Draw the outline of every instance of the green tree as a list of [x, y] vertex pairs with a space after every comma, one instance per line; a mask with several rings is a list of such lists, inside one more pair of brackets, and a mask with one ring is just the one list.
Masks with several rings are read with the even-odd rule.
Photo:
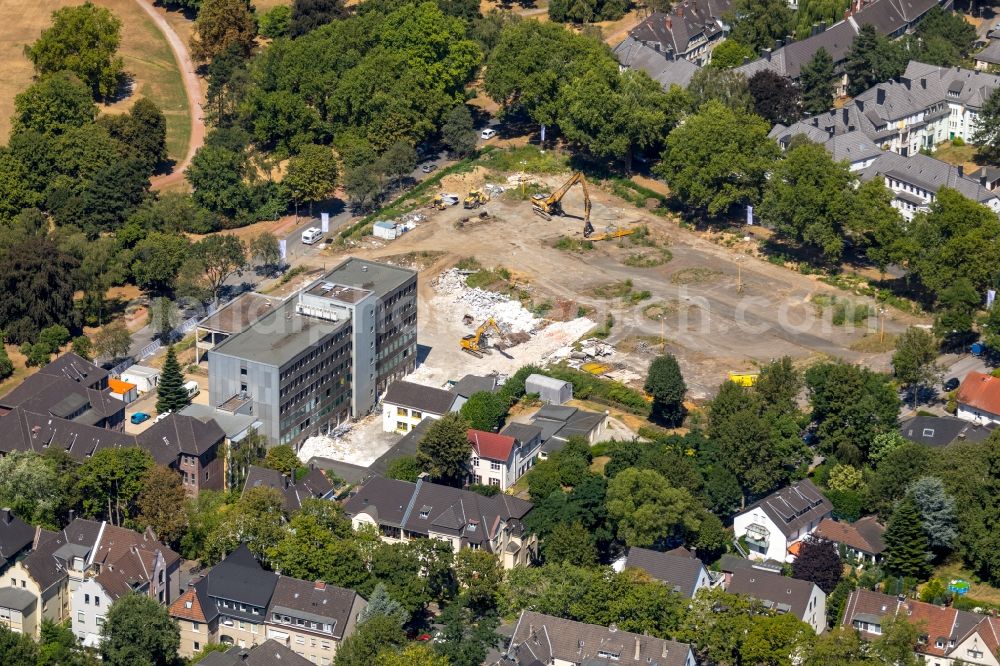
[[213, 298], [217, 300], [227, 280], [243, 270], [247, 265], [247, 248], [243, 242], [238, 236], [227, 234], [214, 234], [206, 237], [191, 246], [191, 256], [202, 269]]
[[657, 357], [651, 362], [644, 387], [645, 391], [652, 396], [651, 418], [658, 423], [671, 426], [678, 425], [682, 421], [684, 414], [683, 402], [687, 388], [677, 362], [673, 355], [665, 354]]
[[443, 140], [454, 155], [461, 158], [469, 155], [475, 150], [477, 138], [471, 113], [467, 105], [462, 104], [454, 107], [445, 116], [441, 131]]
[[863, 471], [850, 465], [837, 464], [830, 471], [827, 484], [830, 489], [836, 491], [857, 491], [863, 489], [864, 485]]
[[60, 71], [45, 77], [34, 83], [15, 97], [15, 111], [12, 121], [12, 135], [32, 130], [44, 134], [61, 134], [70, 128], [81, 127], [93, 121], [98, 113], [88, 87], [72, 72]]
[[957, 542], [959, 534], [958, 530], [955, 500], [946, 490], [942, 481], [938, 477], [926, 476], [915, 480], [907, 490], [907, 497], [911, 499], [920, 513], [923, 529], [930, 547], [940, 552], [950, 550]]
[[409, 644], [400, 652], [395, 652], [390, 649], [386, 649], [379, 652], [374, 662], [382, 666], [451, 666], [452, 662], [445, 656], [436, 654], [430, 646], [417, 644]]
[[136, 499], [138, 511], [137, 521], [141, 527], [151, 527], [159, 539], [167, 544], [177, 545], [187, 529], [188, 521], [185, 509], [186, 494], [180, 480], [180, 476], [176, 471], [161, 465], [154, 465], [147, 470], [141, 482], [142, 489]]
[[199, 61], [209, 61], [232, 47], [245, 57], [249, 56], [253, 49], [257, 26], [247, 0], [202, 0], [198, 13], [191, 42], [192, 55]]
[[226, 493], [201, 489], [196, 498], [187, 501], [184, 506], [187, 517], [188, 528], [180, 543], [180, 551], [187, 559], [201, 559], [205, 557], [207, 551], [206, 544], [230, 508], [226, 501], [227, 497]]
[[417, 156], [414, 148], [409, 142], [402, 140], [397, 140], [389, 146], [376, 162], [376, 170], [390, 179], [390, 184], [396, 184], [416, 167]]
[[472, 394], [462, 406], [459, 412], [471, 428], [491, 432], [500, 427], [507, 414], [507, 407], [503, 400], [495, 393], [488, 391], [480, 391]]
[[921, 518], [916, 505], [912, 498], [906, 497], [897, 504], [888, 522], [884, 536], [886, 546], [885, 557], [885, 567], [890, 573], [901, 576], [924, 579], [929, 572], [928, 542], [922, 527]]
[[977, 146], [980, 157], [991, 162], [996, 162], [1000, 154], [1000, 88], [994, 88], [979, 114], [977, 119], [976, 128], [971, 138], [971, 142]]
[[348, 10], [345, 6], [344, 0], [294, 0], [292, 5], [291, 22], [291, 37], [297, 37], [303, 35], [310, 31], [340, 19], [345, 18], [348, 14]]
[[417, 459], [413, 456], [403, 456], [389, 461], [386, 474], [387, 478], [407, 481], [412, 482], [416, 482], [419, 474], [423, 471]]
[[705, 67], [696, 72], [692, 77], [687, 89], [691, 99], [691, 106], [697, 111], [701, 110], [709, 101], [715, 100], [737, 113], [747, 113], [753, 108], [753, 99], [749, 91], [747, 79], [740, 72], [719, 68]]
[[41, 329], [54, 324], [71, 324], [76, 321], [73, 297], [75, 288], [70, 279], [78, 264], [74, 258], [61, 251], [49, 238], [32, 238], [12, 245], [0, 252], [0, 259], [5, 268], [0, 279], [0, 330], [4, 330], [6, 340], [11, 343], [21, 343], [33, 340]]
[[461, 485], [468, 473], [468, 465], [471, 449], [467, 436], [468, 424], [460, 414], [451, 412], [432, 423], [417, 447], [416, 458], [421, 467], [436, 481], [451, 485]]
[[764, 69], [753, 75], [747, 82], [749, 92], [753, 100], [753, 111], [771, 123], [789, 125], [798, 120], [801, 114], [801, 95], [799, 90], [788, 77], [784, 77], [769, 69]]
[[37, 344], [42, 346], [51, 354], [56, 354], [63, 346], [69, 342], [71, 336], [68, 329], [60, 324], [54, 324], [41, 330], [37, 337]]
[[268, 546], [268, 559], [274, 567], [286, 575], [301, 579], [316, 580], [328, 580], [333, 578], [337, 563], [333, 558], [344, 553], [338, 546], [341, 539], [333, 530], [326, 527], [314, 516], [296, 514], [292, 519], [288, 530], [280, 540], [272, 546]]
[[361, 625], [373, 617], [380, 616], [396, 620], [401, 628], [408, 620], [410, 614], [396, 601], [388, 593], [384, 584], [378, 582], [369, 598], [368, 603], [359, 614], [357, 620], [358, 625]]
[[204, 546], [204, 559], [209, 563], [219, 562], [243, 542], [256, 557], [266, 561], [271, 547], [280, 542], [285, 533], [282, 496], [276, 489], [264, 487], [249, 488], [228, 511], [207, 537]]
[[97, 666], [101, 663], [95, 656], [80, 645], [79, 641], [68, 624], [58, 624], [45, 617], [40, 628], [39, 656], [37, 663], [31, 661], [31, 666]]
[[131, 270], [137, 285], [148, 293], [158, 295], [167, 295], [172, 293], [181, 270], [190, 253], [190, 243], [184, 236], [153, 232], [137, 243], [134, 249]]
[[175, 412], [190, 404], [191, 400], [184, 386], [184, 376], [177, 360], [173, 346], [168, 346], [166, 357], [157, 386], [157, 397], [156, 408], [158, 413]]
[[710, 66], [715, 68], [724, 69], [731, 69], [740, 66], [746, 61], [754, 59], [756, 55], [753, 48], [744, 45], [733, 39], [726, 39], [711, 52], [711, 57]]
[[498, 558], [493, 554], [482, 550], [463, 549], [455, 556], [454, 569], [456, 582], [463, 595], [465, 604], [479, 617], [496, 611], [500, 600], [499, 596], [504, 576], [504, 571]]
[[176, 663], [180, 639], [178, 626], [169, 615], [168, 611], [153, 598], [143, 594], [131, 593], [120, 598], [109, 608], [102, 630], [102, 640], [100, 650], [103, 662], [112, 666], [169, 666]]
[[149, 453], [139, 448], [106, 448], [96, 452], [79, 467], [75, 493], [80, 497], [83, 516], [89, 518], [103, 518], [120, 527], [134, 517], [137, 511], [136, 500], [142, 490], [147, 471], [153, 466], [154, 462]]
[[405, 635], [402, 628], [390, 617], [378, 615], [360, 625], [354, 633], [343, 640], [337, 651], [333, 666], [369, 666], [375, 663], [377, 655], [386, 650], [397, 650], [405, 643]]
[[772, 176], [768, 181], [760, 207], [761, 218], [774, 227], [778, 235], [811, 249], [818, 250], [824, 259], [832, 263], [840, 262], [844, 249], [845, 230], [856, 213], [853, 204], [854, 198], [853, 177], [846, 162], [834, 162], [828, 151], [821, 144], [805, 143], [788, 150], [784, 159], [775, 166]]
[[881, 622], [882, 634], [870, 644], [870, 654], [876, 659], [878, 664], [891, 664], [901, 666], [913, 666], [919, 663], [913, 647], [921, 638], [919, 625], [910, 621], [904, 616], [886, 615]]
[[328, 147], [311, 144], [301, 147], [299, 153], [290, 159], [283, 182], [288, 189], [297, 207], [300, 202], [308, 203], [311, 215], [313, 205], [330, 197], [336, 187], [339, 175], [339, 169], [336, 158]]
[[261, 465], [280, 472], [284, 475], [291, 477], [302, 464], [292, 448], [288, 445], [279, 445], [269, 448]]
[[911, 392], [914, 409], [917, 402], [919, 391], [921, 387], [933, 381], [941, 372], [935, 362], [938, 356], [939, 344], [933, 333], [921, 328], [909, 327], [898, 340], [892, 359], [894, 375]]
[[0, 505], [10, 508], [17, 515], [30, 524], [39, 524], [55, 528], [59, 523], [59, 511], [65, 500], [66, 491], [63, 480], [50, 460], [31, 452], [13, 451], [0, 459]]
[[973, 331], [974, 315], [980, 304], [981, 298], [969, 280], [965, 278], [960, 278], [944, 289], [940, 294], [938, 308], [934, 323], [934, 333], [942, 339], [946, 348], [957, 348], [976, 337]]
[[104, 124], [112, 137], [131, 149], [131, 155], [141, 163], [145, 173], [150, 173], [167, 160], [166, 139], [166, 119], [160, 108], [150, 98], [142, 97], [134, 103], [128, 114], [102, 116], [99, 121]]
[[934, 463], [929, 447], [905, 441], [885, 454], [877, 464], [868, 485], [868, 505], [878, 513], [884, 522], [890, 517], [897, 501], [902, 498], [913, 479], [917, 479], [929, 472]]
[[373, 164], [363, 164], [352, 168], [348, 168], [345, 175], [344, 189], [356, 209], [363, 211], [368, 209], [381, 195], [381, 185]]
[[127, 354], [132, 343], [131, 335], [124, 323], [119, 320], [106, 325], [95, 334], [94, 341], [94, 349], [98, 356], [110, 360], [115, 360], [123, 357]]
[[813, 643], [815, 636], [813, 628], [790, 614], [753, 617], [751, 628], [744, 639], [740, 649], [740, 654], [743, 664], [766, 664], [776, 666], [792, 666], [799, 663], [795, 656]]
[[[87, 360], [92, 360], [94, 352], [94, 345], [90, 338], [85, 335], [80, 335], [73, 338], [71, 346], [71, 351], [81, 357]], [[0, 355], [0, 378], [3, 378], [2, 361], [2, 355]]]
[[831, 108], [833, 103], [833, 80], [834, 74], [832, 58], [825, 48], [820, 48], [813, 57], [801, 70], [799, 80], [799, 85], [802, 91], [802, 110], [810, 114], [820, 114]]
[[81, 5], [61, 8], [52, 13], [52, 26], [44, 31], [32, 45], [25, 48], [25, 53], [34, 65], [37, 75], [43, 76], [63, 71], [73, 72], [92, 89], [94, 95], [106, 99], [116, 92], [124, 69], [123, 60], [117, 53], [121, 40], [121, 21], [110, 10], [94, 5], [88, 1]]
[[281, 260], [281, 255], [279, 241], [273, 233], [268, 232], [264, 232], [254, 237], [250, 243], [248, 249], [250, 256], [265, 266], [277, 266]]
[[687, 490], [674, 488], [658, 473], [652, 470], [642, 470], [631, 468], [620, 473], [608, 484], [607, 497], [608, 516], [616, 523], [619, 537], [630, 546], [648, 547], [678, 534], [697, 531], [699, 524], [699, 515], [697, 511], [697, 503]]
[[563, 562], [578, 566], [594, 566], [597, 562], [597, 552], [590, 533], [584, 527], [580, 521], [569, 523], [558, 523], [545, 538], [542, 544], [542, 554], [546, 562], [555, 563]]
[[736, 112], [715, 101], [710, 101], [696, 114], [690, 117], [670, 133], [662, 162], [656, 169], [657, 174], [664, 178], [671, 190], [681, 203], [712, 216], [724, 214], [731, 206], [758, 202], [766, 180], [766, 175], [773, 167], [779, 152], [777, 146], [767, 135], [769, 128], [766, 122], [754, 115]]
[[848, 78], [848, 94], [855, 96], [879, 83], [897, 77], [905, 68], [905, 60], [901, 58], [895, 45], [887, 38], [879, 34], [872, 24], [865, 24], [860, 27], [859, 32], [848, 52], [845, 67]]
[[787, 3], [783, 4], [778, 0], [738, 0], [731, 6], [728, 21], [733, 27], [729, 39], [745, 45], [757, 53], [764, 49], [773, 49], [776, 40], [783, 39], [792, 32], [793, 14]]
[[35, 666], [38, 659], [38, 647], [29, 635], [18, 632], [11, 631], [6, 624], [0, 624], [0, 662], [14, 666]]
[[292, 8], [285, 5], [279, 5], [262, 14], [259, 18], [258, 22], [260, 35], [266, 38], [273, 39], [288, 36], [291, 28], [292, 16]]

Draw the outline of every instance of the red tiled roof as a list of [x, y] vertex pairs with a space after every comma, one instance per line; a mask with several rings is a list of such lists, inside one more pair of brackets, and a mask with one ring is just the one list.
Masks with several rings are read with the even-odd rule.
[[[207, 623], [194, 586], [191, 586], [179, 597], [170, 606], [169, 612], [172, 617], [204, 623]], [[191, 603], [190, 609], [186, 604]]]
[[816, 529], [814, 536], [853, 548], [874, 555], [881, 553], [884, 549], [884, 544], [872, 544], [859, 530], [856, 526], [848, 523], [836, 521], [830, 518], [825, 518]]
[[507, 461], [515, 443], [515, 439], [509, 436], [477, 430], [469, 429], [467, 433], [468, 440], [479, 457], [500, 461]]
[[989, 375], [970, 370], [964, 379], [958, 390], [956, 401], [987, 412], [1000, 415], [1000, 380]]

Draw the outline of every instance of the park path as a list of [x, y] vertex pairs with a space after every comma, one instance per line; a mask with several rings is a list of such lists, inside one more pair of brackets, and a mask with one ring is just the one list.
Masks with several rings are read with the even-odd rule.
[[181, 74], [190, 112], [191, 131], [187, 152], [183, 159], [175, 165], [171, 173], [152, 178], [151, 182], [153, 189], [163, 189], [177, 185], [184, 181], [184, 172], [190, 163], [195, 153], [204, 142], [206, 131], [202, 101], [202, 95], [195, 66], [191, 58], [187, 47], [170, 25], [164, 16], [147, 0], [136, 0], [137, 4], [148, 14], [168, 41]]

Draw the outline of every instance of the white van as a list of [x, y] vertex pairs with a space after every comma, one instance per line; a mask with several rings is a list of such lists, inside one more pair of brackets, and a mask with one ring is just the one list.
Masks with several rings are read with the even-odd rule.
[[302, 232], [301, 237], [302, 243], [308, 245], [312, 245], [321, 239], [324, 235], [321, 229], [317, 227], [310, 227]]
[[187, 394], [188, 398], [192, 398], [200, 393], [200, 387], [197, 381], [192, 380], [185, 382], [184, 387]]

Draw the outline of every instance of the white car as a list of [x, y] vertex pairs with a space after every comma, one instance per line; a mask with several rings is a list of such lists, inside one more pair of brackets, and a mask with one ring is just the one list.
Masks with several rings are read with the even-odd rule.
[[481, 132], [481, 140], [487, 140], [491, 139], [496, 136], [497, 132], [493, 129], [489, 128], [485, 129]]
[[324, 234], [319, 227], [310, 227], [303, 231], [301, 235], [302, 244], [310, 245], [314, 244], [322, 238]]

